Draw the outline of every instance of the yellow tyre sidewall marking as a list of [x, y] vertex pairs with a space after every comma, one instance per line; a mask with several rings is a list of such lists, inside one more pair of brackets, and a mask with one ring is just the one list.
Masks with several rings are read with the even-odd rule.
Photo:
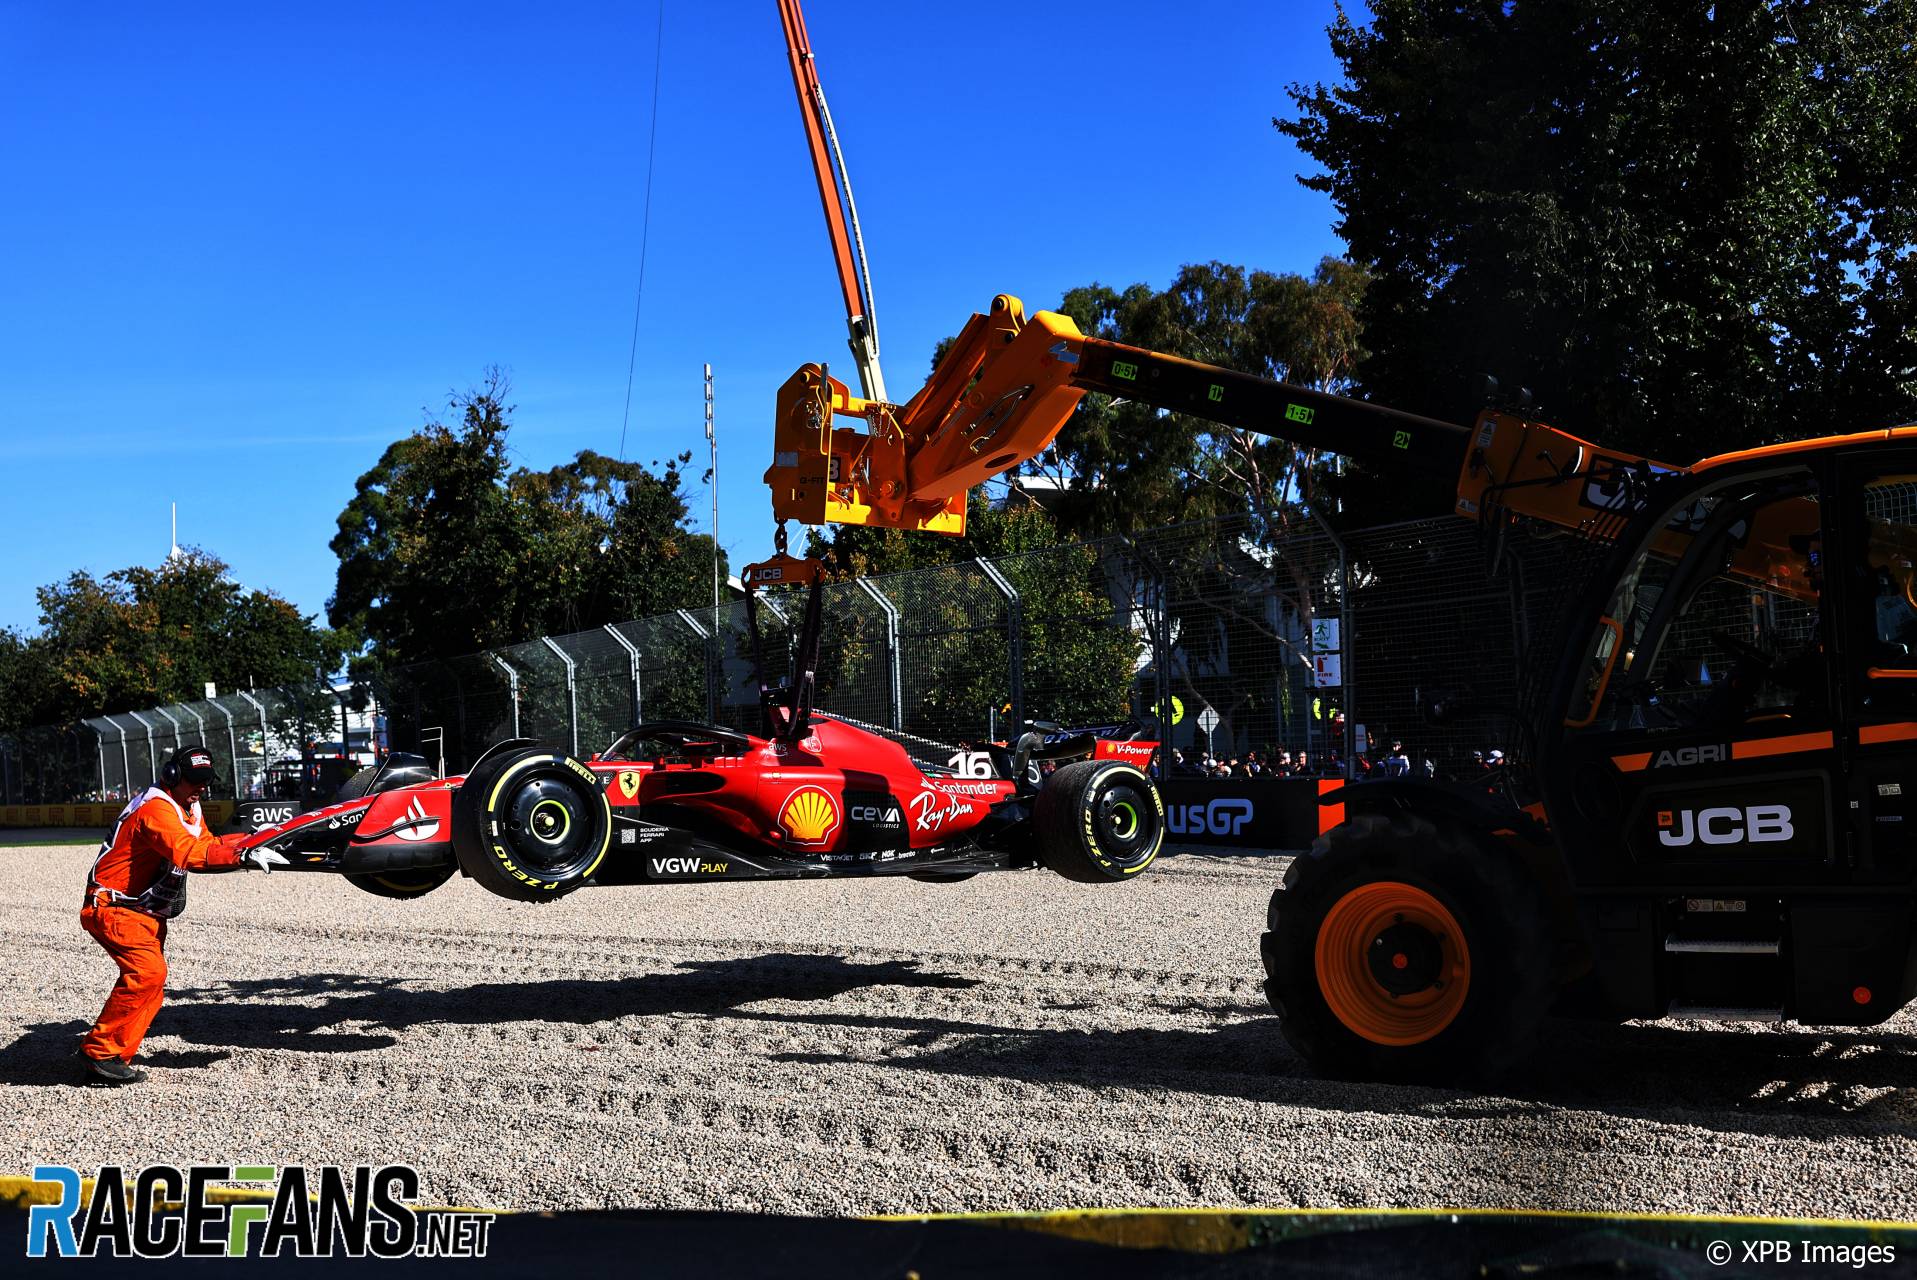
[[[493, 823], [497, 822], [497, 803], [508, 782], [527, 768], [549, 764], [562, 764], [592, 779], [591, 773], [564, 756], [546, 755], [523, 759], [508, 767], [496, 781], [483, 809], [484, 816]], [[611, 828], [610, 806], [602, 789], [595, 785], [588, 790], [597, 799], [605, 817], [604, 834], [600, 848], [590, 863], [575, 879], [582, 881], [591, 877], [602, 861], [610, 846]], [[525, 883], [550, 889], [557, 887], [557, 882], [546, 882], [528, 876], [515, 865], [500, 845], [487, 841], [494, 855], [508, 872]]]

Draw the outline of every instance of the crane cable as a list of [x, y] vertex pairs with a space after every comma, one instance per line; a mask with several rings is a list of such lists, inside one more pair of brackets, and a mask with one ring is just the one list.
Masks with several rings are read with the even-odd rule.
[[656, 148], [656, 135], [663, 41], [663, 18], [664, 0], [659, 0], [655, 44], [655, 60], [645, 190], [643, 206], [641, 252], [630, 343], [628, 370], [619, 447], [616, 457], [623, 462], [630, 410], [649, 238], [650, 209]]

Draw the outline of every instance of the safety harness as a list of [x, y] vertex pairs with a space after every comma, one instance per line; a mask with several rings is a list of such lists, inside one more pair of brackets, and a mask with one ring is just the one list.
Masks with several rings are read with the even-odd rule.
[[107, 904], [138, 911], [164, 921], [180, 915], [186, 904], [187, 871], [171, 860], [154, 882], [138, 895], [130, 895], [100, 884], [96, 877], [101, 860], [113, 849], [121, 829], [142, 807], [155, 797], [163, 799], [178, 812], [183, 826], [193, 837], [201, 835], [204, 829], [199, 806], [195, 806], [191, 816], [162, 788], [150, 787], [128, 804], [119, 816], [91, 866], [83, 905], [96, 905], [100, 894], [107, 896]]

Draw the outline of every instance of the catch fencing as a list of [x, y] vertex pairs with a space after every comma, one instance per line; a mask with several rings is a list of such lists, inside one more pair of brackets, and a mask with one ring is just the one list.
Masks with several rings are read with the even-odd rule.
[[[943, 764], [952, 751], [1008, 738], [1029, 719], [1084, 726], [1136, 720], [1184, 758], [1184, 768], [1256, 754], [1272, 764], [1289, 752], [1296, 772], [1337, 777], [1399, 738], [1416, 766], [1441, 776], [1471, 768], [1471, 752], [1507, 746], [1484, 720], [1434, 724], [1424, 712], [1434, 700], [1514, 706], [1526, 637], [1524, 556], [1501, 557], [1511, 568], [1491, 575], [1477, 529], [1451, 518], [1333, 534], [1312, 523], [1281, 528], [1251, 514], [825, 585], [815, 706], [892, 735], [925, 764]], [[529, 736], [585, 757], [640, 720], [686, 719], [760, 728], [754, 640], [744, 599], [392, 669], [370, 683], [387, 747], [421, 752], [458, 772], [497, 739]], [[204, 742], [243, 798], [282, 746], [326, 731], [331, 692], [253, 691], [202, 702], [106, 716], [0, 740], [0, 802], [25, 803], [114, 798], [146, 784], [174, 746]], [[762, 592], [755, 647], [775, 685], [788, 672], [806, 602], [803, 588]]]

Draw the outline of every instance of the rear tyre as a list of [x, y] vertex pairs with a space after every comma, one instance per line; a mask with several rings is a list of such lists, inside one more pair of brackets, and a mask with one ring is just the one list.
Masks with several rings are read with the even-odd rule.
[[1527, 1051], [1556, 988], [1544, 902], [1515, 859], [1422, 817], [1359, 815], [1319, 837], [1308, 854], [1294, 860], [1271, 902], [1262, 944], [1267, 994], [1288, 1044], [1319, 1074], [1334, 1077], [1397, 1080], [1459, 1080], [1496, 1074]]
[[1042, 862], [1057, 874], [1079, 883], [1109, 883], [1132, 879], [1153, 862], [1162, 844], [1166, 827], [1163, 801], [1151, 779], [1134, 766], [1110, 760], [1073, 762], [1056, 769], [1036, 798], [1033, 818]]
[[595, 873], [608, 848], [612, 822], [603, 786], [590, 769], [562, 753], [532, 749], [489, 760], [463, 782], [453, 800], [453, 840], [460, 868], [491, 892], [522, 902], [552, 901], [580, 887]]
[[457, 870], [451, 863], [442, 866], [401, 871], [355, 874], [349, 874], [345, 878], [360, 889], [380, 897], [399, 900], [412, 900], [423, 896], [447, 882]]

